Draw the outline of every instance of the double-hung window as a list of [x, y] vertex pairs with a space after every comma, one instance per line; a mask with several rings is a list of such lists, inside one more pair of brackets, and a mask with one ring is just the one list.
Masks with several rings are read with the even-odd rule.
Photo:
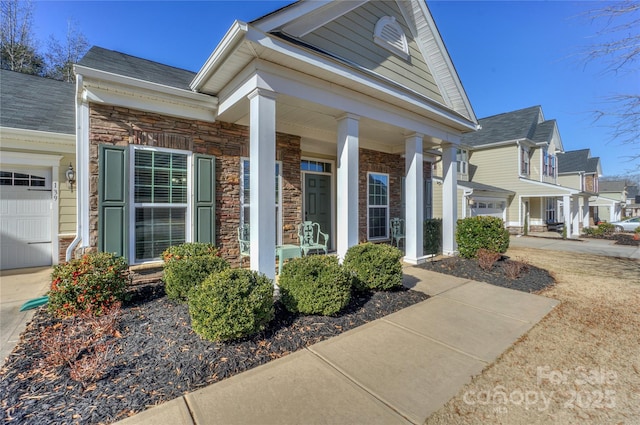
[[468, 151], [463, 149], [457, 149], [456, 157], [457, 165], [457, 170], [458, 174], [467, 175], [468, 173]]
[[530, 175], [530, 161], [529, 152], [528, 148], [524, 147], [521, 147], [520, 150], [521, 161], [520, 174], [526, 176]]
[[133, 152], [133, 218], [134, 238], [133, 243], [134, 261], [138, 262], [160, 258], [163, 251], [171, 246], [181, 244], [188, 240], [188, 165], [190, 161], [190, 153], [160, 149], [135, 148]]
[[545, 217], [547, 222], [549, 222], [553, 223], [557, 222], [556, 207], [556, 203], [557, 203], [555, 198], [546, 198], [546, 213]]
[[[241, 216], [241, 225], [245, 224], [250, 225], [250, 199], [250, 162], [248, 158], [242, 158], [241, 161], [240, 198], [241, 210], [240, 212]], [[281, 191], [282, 179], [281, 173], [282, 167], [282, 163], [277, 160], [275, 167], [275, 218], [276, 244], [282, 244], [282, 234], [280, 230], [282, 227]]]
[[368, 173], [367, 177], [368, 179], [367, 208], [368, 240], [379, 240], [388, 239], [389, 217], [389, 178], [388, 174], [374, 173]]

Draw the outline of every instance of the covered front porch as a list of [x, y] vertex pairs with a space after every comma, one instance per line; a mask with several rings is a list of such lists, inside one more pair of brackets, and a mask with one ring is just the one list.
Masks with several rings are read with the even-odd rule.
[[[292, 230], [299, 223], [307, 220], [322, 223], [322, 230], [329, 234], [329, 247], [342, 259], [348, 248], [364, 241], [389, 242], [389, 219], [404, 215], [406, 236], [404, 243], [406, 262], [416, 264], [424, 260], [423, 241], [425, 166], [423, 152], [436, 146], [442, 149], [444, 170], [443, 227], [443, 252], [455, 253], [456, 182], [455, 159], [457, 138], [417, 117], [410, 119], [403, 117], [405, 111], [394, 113], [391, 105], [375, 106], [375, 99], [363, 99], [357, 102], [336, 90], [330, 95], [308, 86], [294, 87], [275, 72], [257, 69], [250, 79], [260, 83], [243, 85], [244, 96], [238, 96], [235, 104], [221, 102], [220, 120], [249, 126], [250, 140], [247, 160], [251, 165], [248, 172], [250, 210], [247, 215], [250, 234], [250, 268], [273, 277], [278, 245], [295, 242], [282, 236], [282, 229]], [[300, 167], [300, 215], [283, 217], [275, 206], [287, 201], [279, 197], [278, 184], [283, 186], [288, 183], [274, 178], [274, 170], [280, 167]], [[291, 161], [276, 148], [276, 131], [300, 136], [300, 161]], [[331, 105], [350, 105], [348, 111]], [[400, 201], [404, 183], [404, 206]], [[323, 99], [323, 103], [316, 103], [311, 99]], [[277, 223], [277, 231], [273, 232], [273, 223]]]

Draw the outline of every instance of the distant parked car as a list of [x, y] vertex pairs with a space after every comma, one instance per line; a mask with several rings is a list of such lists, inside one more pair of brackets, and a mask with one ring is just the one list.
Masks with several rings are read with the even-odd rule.
[[640, 227], [640, 217], [635, 217], [615, 222], [610, 223], [615, 226], [615, 231], [623, 231], [634, 232], [636, 228]]

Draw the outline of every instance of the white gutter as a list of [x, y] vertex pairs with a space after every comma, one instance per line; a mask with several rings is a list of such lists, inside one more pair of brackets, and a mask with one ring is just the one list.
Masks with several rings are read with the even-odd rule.
[[87, 183], [83, 183], [83, 177], [85, 176], [80, 173], [80, 160], [83, 148], [82, 143], [82, 137], [81, 133], [82, 129], [82, 115], [81, 111], [82, 105], [82, 94], [83, 78], [81, 74], [76, 74], [76, 96], [75, 100], [76, 114], [76, 144], [75, 148], [76, 158], [76, 228], [76, 236], [67, 248], [65, 258], [67, 262], [72, 259], [75, 248], [82, 239], [81, 235], [82, 227], [82, 223], [80, 198], [80, 189]]

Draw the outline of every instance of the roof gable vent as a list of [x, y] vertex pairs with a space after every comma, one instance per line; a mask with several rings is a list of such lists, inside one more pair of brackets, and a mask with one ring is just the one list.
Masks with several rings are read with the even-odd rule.
[[409, 60], [409, 51], [406, 36], [400, 25], [396, 20], [395, 17], [389, 16], [384, 16], [378, 20], [375, 26], [374, 33], [374, 42], [389, 51], [405, 60]]

